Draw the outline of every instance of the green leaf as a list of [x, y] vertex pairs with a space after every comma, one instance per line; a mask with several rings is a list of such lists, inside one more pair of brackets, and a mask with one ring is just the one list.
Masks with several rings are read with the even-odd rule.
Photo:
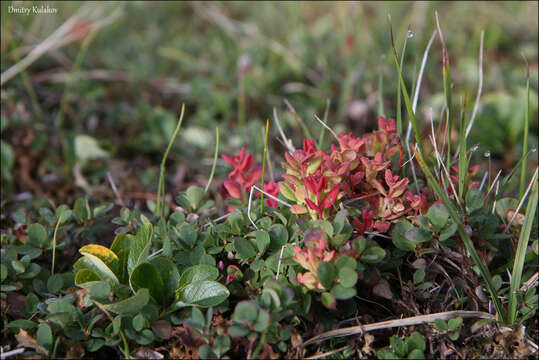
[[0, 266], [0, 282], [2, 282], [7, 278], [8, 274], [8, 269], [6, 265], [2, 264]]
[[435, 319], [434, 324], [435, 324], [435, 328], [440, 331], [444, 331], [448, 329], [447, 323], [445, 320], [441, 319]]
[[228, 334], [233, 337], [243, 337], [248, 335], [250, 331], [249, 330], [249, 329], [244, 326], [239, 324], [237, 324], [230, 326], [228, 329]]
[[146, 325], [146, 321], [144, 317], [139, 313], [133, 318], [132, 323], [133, 328], [137, 331], [141, 331], [145, 326]]
[[158, 303], [164, 305], [165, 301], [165, 287], [163, 281], [159, 272], [153, 264], [147, 263], [141, 263], [133, 271], [130, 276], [129, 282], [132, 289], [135, 293], [139, 289], [144, 288], [148, 289], [151, 297]]
[[448, 222], [449, 214], [444, 204], [439, 202], [435, 202], [429, 209], [427, 213], [427, 217], [432, 225], [434, 226], [435, 231], [441, 229]]
[[366, 249], [362, 254], [360, 258], [361, 261], [372, 264], [375, 264], [379, 262], [384, 258], [386, 254], [385, 250], [377, 246], [373, 246]]
[[52, 349], [53, 342], [53, 338], [52, 331], [49, 325], [45, 322], [42, 322], [38, 327], [37, 334], [36, 332], [36, 337], [38, 344], [39, 344], [49, 351]]
[[38, 326], [36, 322], [24, 319], [18, 319], [13, 321], [12, 321], [7, 324], [7, 328], [18, 329], [31, 330]]
[[344, 228], [345, 226], [348, 213], [349, 212], [345, 209], [346, 210], [340, 210], [335, 217], [333, 222], [334, 232], [336, 234], [340, 234]]
[[258, 309], [256, 305], [253, 301], [245, 301], [245, 300], [237, 303], [231, 318], [234, 321], [249, 324], [255, 321], [258, 315]]
[[406, 239], [405, 235], [407, 231], [413, 228], [413, 225], [406, 221], [399, 221], [393, 228], [391, 233], [392, 241], [397, 248], [401, 250], [408, 251], [415, 251], [416, 245], [415, 243], [410, 241]]
[[419, 350], [423, 352], [426, 348], [426, 344], [425, 341], [420, 333], [416, 331], [414, 331], [411, 335], [406, 338], [405, 343], [407, 344], [408, 350], [409, 351], [411, 351], [415, 349]]
[[164, 304], [167, 305], [173, 300], [180, 278], [177, 266], [170, 260], [163, 256], [159, 256], [154, 258], [149, 261], [150, 264], [154, 265], [160, 274], [163, 281], [164, 287], [164, 292], [163, 296]]
[[472, 212], [482, 208], [484, 203], [485, 197], [481, 190], [477, 188], [473, 188], [468, 191], [466, 195], [466, 207], [469, 212]]
[[425, 359], [424, 352], [418, 349], [412, 349], [414, 350], [410, 351], [407, 357], [409, 359]]
[[73, 208], [73, 211], [75, 214], [79, 222], [84, 222], [88, 220], [89, 219], [89, 215], [84, 199], [80, 198], [75, 201]]
[[261, 230], [257, 230], [255, 234], [256, 238], [255, 242], [259, 252], [263, 255], [268, 248], [270, 244], [270, 238], [269, 234], [265, 231]]
[[128, 274], [130, 275], [136, 267], [139, 264], [146, 261], [151, 243], [153, 232], [153, 228], [151, 223], [144, 223], [139, 230], [130, 245], [130, 249], [128, 257], [127, 264]]
[[440, 233], [439, 240], [441, 242], [445, 241], [453, 236], [457, 230], [457, 224], [453, 223], [452, 223]]
[[107, 281], [91, 281], [93, 282], [85, 283], [84, 288], [88, 288], [90, 295], [93, 299], [100, 300], [106, 300], [112, 293], [112, 289], [109, 282]]
[[279, 249], [288, 241], [289, 237], [288, 231], [286, 229], [282, 224], [275, 224], [269, 227], [268, 232], [270, 236], [270, 244], [269, 248], [274, 251]]
[[358, 276], [357, 271], [350, 267], [343, 267], [338, 270], [338, 276], [339, 282], [342, 286], [347, 287], [351, 287], [355, 285], [358, 279]]
[[458, 329], [463, 325], [463, 321], [462, 317], [459, 317], [455, 318], [448, 320], [448, 327], [450, 331], [454, 331]]
[[337, 271], [334, 265], [326, 261], [322, 261], [317, 269], [316, 274], [321, 284], [327, 289], [331, 288], [335, 279], [337, 275]]
[[118, 266], [118, 270], [117, 274], [120, 282], [124, 284], [127, 283], [128, 279], [127, 263], [131, 244], [134, 240], [135, 236], [128, 234], [120, 234], [115, 237], [110, 249], [115, 253], [118, 258], [119, 263]]
[[344, 256], [340, 256], [334, 263], [338, 270], [344, 267], [349, 267], [353, 269], [357, 268], [357, 261], [353, 258], [349, 256], [345, 255]]
[[396, 336], [391, 336], [390, 339], [390, 344], [393, 349], [398, 357], [402, 358], [407, 355], [408, 351], [408, 347], [407, 343], [403, 341], [403, 340]]
[[419, 284], [424, 281], [425, 275], [425, 271], [419, 269], [414, 272], [413, 279], [414, 284]]
[[199, 187], [195, 186], [190, 186], [186, 191], [186, 197], [190, 204], [193, 210], [197, 209], [200, 203], [204, 197], [205, 193], [203, 189]]
[[389, 360], [398, 359], [398, 357], [392, 352], [388, 349], [384, 348], [379, 350], [376, 352], [377, 357], [384, 360]]
[[24, 305], [25, 311], [28, 315], [33, 313], [37, 310], [37, 306], [39, 303], [39, 298], [34, 293], [30, 293], [26, 296], [26, 300], [24, 301]]
[[253, 325], [253, 329], [258, 332], [262, 332], [269, 326], [270, 322], [270, 316], [267, 310], [261, 308], [258, 312], [257, 317]]
[[112, 312], [116, 314], [129, 314], [138, 313], [148, 302], [150, 298], [150, 294], [148, 289], [144, 288], [138, 290], [135, 295], [129, 298], [113, 303], [107, 304], [103, 304], [103, 308], [108, 311]]
[[324, 306], [329, 309], [335, 309], [336, 307], [336, 298], [331, 294], [327, 292], [325, 292], [321, 294], [321, 301]]
[[181, 302], [188, 304], [197, 305], [203, 307], [215, 306], [223, 302], [230, 294], [229, 290], [223, 285], [214, 281], [205, 280], [203, 281], [197, 281], [189, 284], [178, 290], [178, 297]]
[[99, 258], [91, 254], [87, 253], [75, 263], [74, 267], [76, 271], [78, 270], [75, 266], [83, 268], [87, 268], [97, 275], [101, 280], [110, 280], [116, 284], [120, 284], [116, 276], [108, 266]]
[[58, 293], [62, 288], [63, 286], [63, 279], [62, 275], [58, 274], [57, 274], [50, 276], [47, 281], [47, 287], [48, 291], [54, 294]]
[[237, 252], [237, 255], [239, 255], [239, 258], [244, 259], [252, 258], [252, 257], [256, 256], [256, 250], [252, 242], [244, 238], [235, 238], [233, 244], [234, 242], [234, 247]]
[[11, 263], [12, 268], [14, 269], [17, 275], [25, 272], [25, 266], [21, 261], [17, 260], [12, 260]]
[[114, 274], [118, 275], [119, 267], [119, 259], [117, 255], [111, 250], [103, 246], [95, 244], [91, 244], [82, 247], [78, 251], [83, 255], [90, 254], [95, 256], [102, 260], [105, 264]]
[[502, 279], [500, 275], [494, 275], [492, 279], [493, 285], [496, 290], [499, 290], [501, 288], [502, 284]]
[[94, 273], [91, 270], [87, 269], [80, 269], [80, 270], [76, 272], [75, 279], [75, 284], [76, 286], [80, 286], [85, 283], [100, 280], [100, 278]]
[[356, 295], [356, 291], [355, 287], [345, 287], [340, 284], [336, 284], [331, 290], [331, 294], [336, 298], [340, 300], [344, 300], [349, 299]]
[[213, 350], [216, 354], [218, 358], [220, 358], [230, 349], [231, 343], [231, 342], [229, 337], [225, 335], [219, 335], [215, 337], [214, 342], [212, 348]]
[[27, 234], [28, 234], [28, 242], [32, 245], [36, 246], [37, 247], [41, 247], [46, 243], [47, 239], [47, 233], [45, 229], [42, 225], [38, 223], [34, 223], [29, 226]]
[[11, 172], [14, 162], [14, 153], [11, 146], [7, 143], [0, 139], [0, 170], [1, 178], [4, 179], [11, 180], [12, 177]]
[[212, 359], [216, 358], [216, 353], [213, 351], [211, 346], [207, 344], [204, 344], [198, 348], [198, 357], [199, 355], [201, 359]]
[[72, 315], [75, 309], [74, 306], [65, 300], [60, 299], [51, 303], [47, 306], [47, 310], [52, 315], [49, 315], [49, 320], [54, 323], [64, 328], [66, 328], [72, 320]]
[[431, 233], [420, 228], [414, 227], [410, 229], [405, 233], [405, 238], [412, 243], [417, 244], [418, 244], [429, 241], [433, 238], [432, 237]]
[[182, 273], [179, 281], [177, 287], [180, 289], [184, 287], [190, 283], [202, 281], [207, 280], [212, 281], [217, 279], [219, 275], [219, 270], [214, 266], [208, 265], [202, 264], [204, 265], [198, 265], [192, 266], [188, 268]]

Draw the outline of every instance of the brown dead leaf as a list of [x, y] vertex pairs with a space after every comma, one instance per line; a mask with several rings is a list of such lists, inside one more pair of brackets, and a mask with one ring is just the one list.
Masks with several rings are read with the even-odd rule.
[[34, 349], [36, 352], [41, 353], [47, 355], [48, 351], [40, 345], [38, 344], [37, 340], [30, 336], [30, 334], [23, 329], [20, 329], [19, 333], [15, 335], [19, 347], [22, 347]]
[[68, 348], [67, 352], [66, 350], [65, 358], [72, 359], [80, 359], [84, 357], [85, 353], [85, 346], [79, 341], [74, 341], [69, 339], [65, 339], [62, 341], [64, 346]]
[[364, 336], [365, 343], [362, 348], [361, 351], [365, 354], [375, 354], [374, 349], [370, 346], [374, 341], [375, 340], [374, 336], [368, 333], [365, 333]]
[[136, 349], [130, 354], [134, 357], [141, 359], [163, 359], [164, 357], [162, 354], [148, 347], [140, 347]]
[[389, 300], [393, 299], [393, 295], [390, 289], [389, 283], [385, 280], [383, 279], [375, 285], [373, 289], [373, 293], [378, 296], [385, 298]]
[[156, 335], [160, 338], [165, 340], [169, 339], [172, 335], [172, 327], [170, 323], [168, 321], [164, 320], [158, 320], [151, 324], [152, 329]]
[[271, 346], [271, 345], [266, 343], [266, 344], [263, 345], [262, 350], [259, 355], [258, 358], [261, 359], [278, 359], [279, 357], [279, 353], [274, 352], [272, 347]]

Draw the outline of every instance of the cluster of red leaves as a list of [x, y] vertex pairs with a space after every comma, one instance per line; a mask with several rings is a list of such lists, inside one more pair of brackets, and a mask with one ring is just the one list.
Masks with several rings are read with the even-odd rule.
[[[226, 180], [223, 185], [223, 194], [225, 198], [232, 197], [241, 200], [244, 204], [246, 201], [246, 194], [250, 193], [251, 187], [262, 177], [262, 167], [258, 166], [252, 169], [254, 162], [253, 156], [250, 154], [246, 154], [245, 147], [242, 147], [239, 154], [234, 156], [222, 155], [223, 158], [228, 164], [233, 166], [233, 170], [228, 175], [229, 180]], [[264, 191], [276, 197], [278, 196], [278, 185], [272, 181], [270, 181], [264, 185]], [[270, 207], [277, 208], [278, 206], [277, 202], [270, 198], [266, 200], [266, 205]]]
[[340, 133], [339, 146], [332, 145], [330, 154], [316, 148], [313, 139], [304, 140], [303, 147], [291, 154], [285, 153], [286, 162], [281, 163], [286, 170], [283, 181], [279, 183], [281, 194], [294, 203], [290, 209], [297, 214], [308, 214], [314, 219], [327, 219], [333, 216], [337, 209], [335, 202], [339, 200], [362, 198], [368, 206], [362, 213], [362, 220], [355, 218], [354, 222], [360, 234], [372, 229], [385, 233], [389, 228], [391, 221], [406, 215], [416, 215], [423, 212], [427, 205], [426, 191], [419, 195], [415, 195], [408, 190], [408, 178], [401, 178], [390, 169], [392, 162], [402, 166], [403, 152], [399, 137], [396, 133], [395, 120], [379, 117], [378, 122], [380, 130], [357, 137], [352, 134]]

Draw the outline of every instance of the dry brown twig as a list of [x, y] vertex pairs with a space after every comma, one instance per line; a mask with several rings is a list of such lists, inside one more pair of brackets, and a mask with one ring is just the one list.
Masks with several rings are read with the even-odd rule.
[[456, 317], [469, 318], [476, 318], [496, 320], [495, 316], [486, 312], [474, 311], [450, 311], [445, 312], [416, 316], [400, 319], [391, 320], [358, 326], [354, 326], [340, 329], [331, 330], [320, 334], [313, 337], [302, 344], [303, 347], [333, 338], [344, 337], [381, 329], [431, 323], [438, 319], [448, 320]]

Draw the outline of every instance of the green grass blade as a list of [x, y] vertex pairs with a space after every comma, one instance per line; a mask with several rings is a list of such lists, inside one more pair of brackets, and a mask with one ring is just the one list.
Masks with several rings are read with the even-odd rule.
[[384, 106], [383, 101], [383, 80], [382, 71], [379, 72], [378, 81], [378, 115], [383, 117], [385, 118]]
[[526, 253], [531, 232], [532, 225], [534, 220], [537, 207], [538, 197], [538, 184], [537, 177], [535, 176], [532, 184], [533, 188], [531, 196], [528, 202], [528, 207], [526, 211], [524, 222], [521, 229], [519, 240], [511, 277], [509, 302], [508, 323], [511, 325], [515, 323], [517, 312], [517, 292], [520, 288]]
[[165, 166], [166, 160], [174, 142], [178, 134], [183, 121], [185, 109], [185, 104], [182, 104], [181, 112], [177, 126], [171, 138], [167, 148], [163, 156], [161, 164], [157, 195], [156, 206], [155, 211], [155, 215], [159, 216], [163, 216], [164, 199], [165, 193], [164, 176]]
[[214, 156], [212, 167], [209, 179], [204, 191], [207, 193], [209, 189], [213, 179], [215, 171], [218, 158], [219, 146], [219, 127], [216, 127], [215, 131], [216, 135], [216, 140]]
[[[267, 155], [268, 139], [269, 127], [269, 120], [268, 118], [266, 122], [265, 137], [264, 143], [263, 162], [262, 171], [261, 188], [264, 192], [265, 176], [266, 161]], [[264, 194], [262, 191], [261, 196], [261, 204], [260, 215], [262, 218], [263, 214]]]
[[407, 91], [402, 75], [401, 68], [400, 68], [395, 48], [394, 44], [392, 28], [391, 21], [389, 24], [390, 28], [390, 32], [392, 48], [394, 61], [396, 66], [399, 77], [399, 81], [401, 86], [403, 97], [410, 120], [414, 131], [415, 139], [421, 153], [424, 154], [423, 144], [422, 143], [419, 134], [420, 134], [414, 112], [411, 105], [410, 98]]
[[449, 170], [451, 163], [451, 139], [452, 121], [451, 117], [452, 113], [452, 103], [450, 63], [446, 46], [440, 26], [437, 12], [435, 12], [436, 22], [437, 27], [440, 39], [442, 44], [443, 56], [443, 69], [442, 73], [443, 77], [443, 83], [445, 102], [447, 114], [447, 137], [448, 135], [447, 144], [447, 167]]
[[57, 240], [56, 242], [57, 236], [57, 232], [60, 224], [62, 220], [62, 215], [60, 215], [54, 230], [53, 236], [53, 240], [52, 259], [51, 270], [51, 274], [54, 275], [55, 260], [56, 246]]
[[526, 89], [526, 103], [525, 114], [524, 131], [522, 155], [522, 164], [520, 181], [519, 198], [521, 199], [524, 193], [525, 187], [525, 183], [527, 163], [528, 134], [529, 120], [529, 93], [530, 95], [529, 86], [529, 67], [526, 61], [527, 70]]
[[[401, 92], [400, 87], [402, 86], [401, 84], [400, 77], [399, 79], [397, 89], [397, 105], [396, 114], [397, 130], [397, 134], [400, 136], [402, 132], [402, 117], [401, 96]], [[405, 52], [408, 38], [407, 35], [404, 40], [404, 41], [400, 62], [400, 68], [402, 69], [403, 65]], [[410, 157], [410, 154], [408, 154], [408, 157]]]
[[62, 97], [58, 113], [56, 119], [55, 124], [58, 129], [60, 129], [62, 125], [65, 109], [70, 91], [71, 87], [74, 82], [73, 76], [77, 73], [79, 69], [83, 59], [91, 43], [95, 37], [98, 31], [92, 31], [85, 37], [82, 43], [72, 68], [71, 76], [65, 84], [64, 93]]
[[459, 170], [458, 177], [458, 192], [460, 199], [464, 200], [464, 195], [466, 192], [467, 183], [468, 163], [466, 153], [466, 137], [465, 133], [466, 125], [465, 113], [466, 107], [466, 100], [464, 99], [461, 111], [461, 119], [459, 133], [459, 151], [458, 166]]
[[491, 277], [487, 267], [483, 262], [475, 249], [474, 245], [462, 223], [456, 210], [449, 199], [436, 180], [428, 167], [422, 154], [414, 150], [416, 158], [426, 177], [429, 185], [434, 191], [446, 207], [454, 223], [457, 224], [457, 230], [470, 255], [479, 269], [481, 275], [485, 281], [487, 289], [491, 296], [495, 308], [501, 322], [505, 324], [505, 315], [504, 313]]

